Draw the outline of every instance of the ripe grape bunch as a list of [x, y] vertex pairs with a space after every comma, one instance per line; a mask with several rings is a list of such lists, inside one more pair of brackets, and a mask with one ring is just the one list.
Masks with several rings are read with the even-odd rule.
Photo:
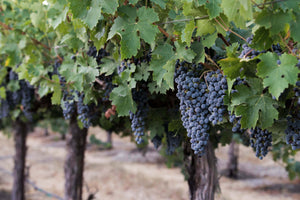
[[260, 158], [261, 159], [266, 156], [269, 150], [269, 146], [270, 148], [272, 145], [272, 133], [267, 130], [263, 130], [257, 127], [254, 127], [256, 128], [250, 130], [251, 134], [250, 135], [250, 143], [251, 147], [255, 149], [256, 153], [256, 157]]
[[91, 114], [91, 110], [89, 105], [84, 104], [84, 93], [81, 93], [77, 92], [78, 96], [77, 109], [78, 115], [78, 119], [80, 119], [83, 124], [84, 127], [87, 128], [92, 125], [91, 120], [92, 122], [93, 115]]
[[175, 152], [176, 148], [180, 146], [181, 142], [181, 136], [178, 134], [173, 133], [175, 132], [168, 131], [166, 132], [167, 140], [167, 148], [166, 153], [169, 155], [173, 154]]
[[180, 101], [180, 105], [181, 117], [184, 127], [186, 128], [188, 137], [190, 137], [191, 147], [194, 151], [195, 154], [202, 155], [205, 153], [205, 148], [208, 142], [209, 136], [208, 132], [210, 127], [209, 124], [209, 118], [210, 114], [208, 110], [208, 94], [206, 91], [207, 87], [205, 82], [200, 80], [200, 76], [202, 68], [202, 65], [193, 66], [193, 69], [189, 70], [184, 66], [186, 62], [181, 62], [177, 61], [176, 66], [175, 77], [175, 81], [177, 84], [177, 96]]
[[135, 141], [136, 139], [137, 144], [141, 144], [143, 140], [142, 137], [143, 136], [145, 135], [145, 124], [146, 126], [145, 119], [146, 119], [149, 108], [148, 103], [148, 94], [146, 89], [143, 86], [137, 89], [133, 89], [132, 92], [133, 99], [137, 104], [137, 109], [136, 113], [134, 113], [130, 112], [131, 127], [133, 132], [136, 137]]
[[158, 136], [160, 135], [155, 135], [152, 139], [151, 141], [153, 144], [156, 150], [157, 149], [159, 148], [159, 147], [162, 143], [162, 137]]
[[215, 125], [219, 122], [223, 122], [223, 116], [227, 109], [226, 108], [223, 101], [227, 88], [227, 82], [226, 78], [222, 75], [220, 70], [216, 70], [218, 71], [212, 71], [207, 73], [206, 80], [208, 84], [208, 89], [209, 91], [207, 100], [208, 104], [208, 110], [210, 111], [211, 115], [209, 116], [209, 120], [211, 121], [213, 125]]
[[249, 36], [246, 40], [248, 44], [247, 45], [246, 43], [242, 45], [242, 50], [240, 55], [239, 58], [246, 58], [250, 57], [252, 59], [262, 53], [264, 53], [267, 51], [257, 51], [248, 46], [249, 43], [250, 45], [252, 43], [253, 37], [252, 35], [250, 38]]
[[31, 109], [32, 107], [32, 103], [34, 99], [34, 88], [27, 81], [18, 79], [18, 75], [12, 70], [10, 70], [9, 73], [9, 81], [17, 81], [20, 87], [18, 90], [12, 91], [7, 90], [6, 93], [6, 99], [1, 99], [1, 111], [0, 118], [4, 118], [9, 116], [9, 111], [14, 109], [19, 108], [19, 105], [23, 106], [21, 108], [22, 112], [26, 118], [30, 121], [32, 121], [33, 117]]
[[293, 114], [292, 116], [288, 116], [287, 119], [287, 126], [288, 124], [286, 131], [285, 129], [286, 137], [286, 143], [291, 145], [293, 150], [295, 150], [300, 149], [300, 114], [298, 111], [297, 114]]

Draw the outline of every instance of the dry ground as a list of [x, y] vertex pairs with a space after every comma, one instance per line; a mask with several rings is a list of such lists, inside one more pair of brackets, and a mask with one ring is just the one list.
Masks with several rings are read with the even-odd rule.
[[[95, 199], [100, 200], [188, 200], [188, 187], [179, 169], [176, 168], [170, 169], [165, 166], [163, 158], [154, 150], [150, 149], [144, 158], [140, 152], [135, 150], [136, 148], [134, 144], [130, 142], [128, 138], [120, 138], [114, 134], [113, 141], [115, 147], [111, 150], [101, 151], [89, 145], [86, 154], [84, 200], [86, 200], [89, 192], [93, 192], [97, 191]], [[222, 172], [226, 167], [228, 147], [222, 147], [217, 150], [218, 164], [220, 171], [220, 179], [221, 193], [216, 196], [218, 200], [300, 200], [300, 181], [298, 180], [292, 182], [288, 180], [287, 175], [283, 167], [278, 164], [273, 162], [270, 156], [261, 161], [255, 157], [253, 152], [249, 149], [244, 147], [240, 147], [240, 162], [239, 166], [241, 171], [239, 180], [232, 180], [222, 176]], [[29, 166], [29, 178], [39, 187], [51, 193], [63, 196], [64, 177], [63, 170], [63, 163], [65, 155], [65, 142], [60, 140], [58, 135], [52, 135], [45, 137], [42, 129], [38, 129], [33, 133], [28, 136], [28, 152], [27, 163]], [[0, 200], [8, 200], [9, 198], [12, 181], [11, 173], [13, 166], [13, 142], [12, 138], [8, 138], [0, 133]], [[49, 200], [56, 199], [45, 195], [28, 185], [27, 188], [27, 200]], [[106, 135], [102, 130], [95, 128], [89, 131], [90, 134], [96, 134], [98, 138], [105, 140]]]

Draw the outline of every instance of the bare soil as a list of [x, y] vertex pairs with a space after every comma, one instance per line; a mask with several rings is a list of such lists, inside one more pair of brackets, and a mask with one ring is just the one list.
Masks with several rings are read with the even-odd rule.
[[[178, 168], [167, 168], [164, 163], [164, 159], [151, 146], [144, 157], [141, 152], [136, 150], [136, 146], [127, 138], [121, 138], [113, 134], [113, 144], [114, 148], [110, 150], [100, 150], [96, 147], [89, 144], [86, 152], [84, 200], [86, 200], [90, 194], [95, 194], [95, 200], [189, 200], [188, 187], [183, 176]], [[262, 160], [257, 159], [251, 149], [246, 147], [240, 146], [239, 172], [239, 179], [235, 180], [230, 179], [223, 176], [226, 172], [228, 146], [217, 148], [218, 165], [220, 173], [220, 185], [221, 193], [217, 194], [217, 200], [300, 200], [300, 180], [289, 181], [287, 174], [281, 164], [272, 161], [271, 154]], [[28, 136], [28, 154], [27, 158], [28, 172], [28, 177], [34, 184], [44, 191], [51, 193], [48, 197], [42, 191], [34, 190], [31, 185], [27, 184], [27, 200], [54, 200], [53, 194], [63, 197], [64, 181], [63, 166], [65, 155], [65, 142], [61, 140], [58, 134], [51, 133], [46, 137], [42, 129], [37, 129]], [[12, 182], [13, 156], [14, 152], [13, 147], [13, 140], [0, 133], [0, 200], [6, 200], [10, 199], [10, 193]], [[95, 134], [100, 140], [106, 140], [106, 133], [102, 130], [98, 128], [93, 128], [89, 130], [89, 134]]]

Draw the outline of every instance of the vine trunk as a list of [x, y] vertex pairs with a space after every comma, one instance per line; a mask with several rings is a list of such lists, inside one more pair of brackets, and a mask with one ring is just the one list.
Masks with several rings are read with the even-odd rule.
[[27, 150], [26, 143], [27, 134], [29, 129], [27, 124], [23, 122], [19, 119], [17, 119], [14, 124], [14, 143], [15, 151], [14, 162], [13, 179], [12, 200], [25, 200], [25, 174], [26, 158], [26, 154]]
[[69, 129], [70, 134], [67, 138], [67, 155], [64, 168], [65, 174], [65, 200], [82, 200], [83, 175], [84, 167], [84, 155], [86, 146], [87, 130], [86, 128], [80, 129], [77, 123], [76, 115], [73, 115], [70, 120]]
[[216, 158], [215, 154], [214, 149], [211, 143], [209, 142], [206, 150], [206, 154], [201, 157], [194, 154], [190, 148], [190, 143], [185, 143], [184, 155], [185, 157], [185, 163], [188, 174], [188, 182], [190, 194], [190, 200], [214, 200], [215, 193], [219, 186], [216, 162]]
[[228, 154], [229, 158], [228, 165], [228, 177], [231, 178], [235, 179], [238, 178], [238, 160], [239, 146], [236, 142], [232, 140], [232, 142], [230, 144]]

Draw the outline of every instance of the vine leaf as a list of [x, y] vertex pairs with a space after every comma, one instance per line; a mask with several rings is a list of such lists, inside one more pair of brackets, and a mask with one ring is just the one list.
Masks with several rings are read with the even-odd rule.
[[198, 0], [200, 6], [201, 5], [205, 5], [206, 9], [208, 10], [209, 18], [212, 19], [218, 16], [219, 16], [222, 11], [220, 4], [221, 6], [221, 0]]
[[182, 34], [182, 38], [181, 38], [184, 43], [185, 41], [188, 45], [189, 46], [191, 45], [192, 35], [195, 28], [195, 23], [192, 19], [190, 22], [186, 24], [185, 28], [183, 30]]
[[285, 12], [281, 11], [274, 13], [273, 14], [273, 10], [264, 10], [258, 15], [255, 21], [256, 21], [256, 23], [270, 30], [270, 34], [273, 35], [277, 34], [285, 29], [285, 25], [292, 20], [292, 17], [291, 12]]
[[258, 64], [257, 75], [263, 79], [263, 83], [264, 87], [269, 87], [269, 89], [270, 93], [278, 99], [280, 95], [284, 90], [284, 89], [288, 88], [289, 84], [294, 85], [295, 85], [298, 77], [298, 74], [300, 71], [295, 65], [296, 65], [298, 61], [297, 60], [294, 56], [286, 54], [283, 54], [280, 58], [281, 64], [279, 65], [277, 64], [278, 56], [274, 53], [268, 52], [268, 53], [260, 55], [261, 62]]
[[93, 0], [91, 3], [90, 9], [88, 11], [85, 18], [83, 20], [84, 23], [91, 29], [97, 25], [98, 19], [100, 19], [101, 15], [101, 2], [97, 0]]
[[158, 86], [160, 87], [162, 83], [164, 75], [167, 71], [163, 67], [168, 60], [174, 56], [174, 54], [173, 47], [169, 44], [158, 45], [157, 47], [152, 53], [152, 58], [150, 63], [150, 67], [149, 69], [154, 72], [153, 73], [152, 76], [153, 76], [153, 80], [156, 81]]
[[72, 11], [74, 19], [75, 18], [79, 18], [83, 19], [87, 14], [87, 12], [88, 12], [86, 8], [87, 8], [90, 2], [91, 1], [84, 1], [72, 0], [68, 0], [70, 4], [70, 8]]
[[112, 105], [116, 105], [116, 109], [118, 113], [118, 116], [125, 116], [129, 115], [129, 111], [130, 111], [134, 113], [136, 112], [136, 103], [133, 101], [131, 92], [131, 88], [127, 84], [123, 84], [113, 89], [110, 95], [110, 100], [112, 101]]
[[261, 50], [269, 49], [271, 46], [273, 42], [271, 38], [270, 37], [270, 31], [264, 27], [259, 27], [261, 28], [257, 29], [254, 35], [252, 43], [250, 46], [251, 47], [257, 50], [263, 51]]
[[152, 0], [152, 2], [158, 5], [162, 8], [165, 9], [166, 7], [167, 0]]
[[151, 94], [155, 93], [160, 94], [158, 93], [162, 94], [166, 94], [166, 92], [169, 88], [169, 86], [164, 79], [161, 84], [161, 86], [158, 86], [158, 85], [155, 81], [150, 83], [148, 83], [148, 87], [150, 92], [151, 92]]
[[149, 66], [147, 64], [143, 63], [142, 62], [141, 66], [139, 66], [138, 65], [137, 70], [134, 75], [134, 79], [137, 81], [141, 81], [142, 80], [147, 81], [147, 80], [150, 75], [149, 70]]
[[300, 18], [300, 14], [298, 13], [297, 12], [295, 19], [296, 17], [295, 21], [292, 21], [290, 29], [291, 33], [291, 35], [295, 41], [300, 42], [300, 33], [299, 35], [300, 29], [300, 22], [299, 24]]
[[116, 70], [118, 66], [117, 63], [115, 63], [112, 59], [106, 58], [102, 58], [101, 62], [104, 62], [101, 64], [100, 73], [101, 74], [105, 74], [107, 76], [112, 75], [115, 70]]
[[232, 94], [231, 106], [234, 106], [234, 110], [237, 116], [242, 116], [241, 121], [242, 128], [253, 128], [257, 126], [257, 122], [259, 121], [260, 127], [264, 129], [270, 127], [273, 123], [275, 119], [278, 119], [278, 112], [274, 106], [278, 103], [267, 93], [263, 94], [263, 86], [261, 80], [257, 78], [248, 78], [247, 81], [249, 86], [243, 85], [239, 85], [235, 87], [239, 92]]
[[102, 4], [102, 11], [105, 13], [110, 14], [114, 14], [117, 9], [119, 5], [118, 0], [99, 0], [100, 4], [101, 6]]
[[156, 35], [159, 31], [157, 27], [153, 23], [159, 20], [157, 13], [151, 8], [147, 8], [143, 7], [138, 9], [131, 7], [125, 6], [120, 8], [120, 15], [116, 19], [113, 25], [110, 30], [108, 37], [108, 40], [112, 38], [115, 34], [119, 34], [121, 37], [121, 59], [129, 58], [136, 55], [140, 46], [140, 39], [142, 39], [148, 43], [152, 43], [154, 40]]
[[222, 0], [222, 4], [221, 5], [224, 10], [225, 15], [228, 17], [229, 21], [233, 21], [236, 24], [242, 27], [246, 24], [245, 23], [248, 19], [252, 19], [253, 12], [252, 10], [252, 6], [250, 1], [231, 0]]

